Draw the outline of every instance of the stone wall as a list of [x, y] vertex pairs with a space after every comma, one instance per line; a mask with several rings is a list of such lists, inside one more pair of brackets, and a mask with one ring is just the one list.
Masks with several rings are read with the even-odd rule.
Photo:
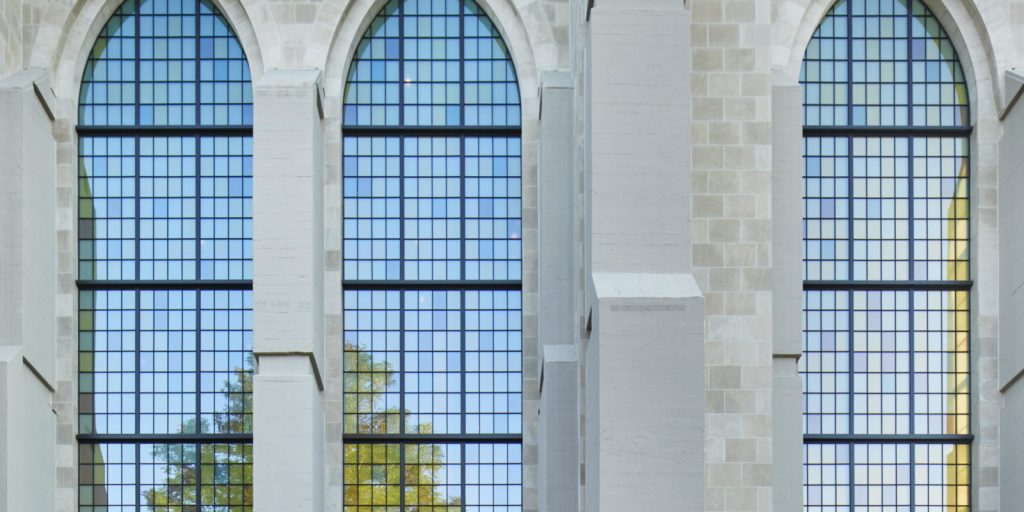
[[772, 435], [772, 403], [771, 184], [772, 156], [771, 2], [750, 0], [693, 0], [693, 140], [693, 271], [706, 297], [707, 433], [707, 511], [771, 511]]

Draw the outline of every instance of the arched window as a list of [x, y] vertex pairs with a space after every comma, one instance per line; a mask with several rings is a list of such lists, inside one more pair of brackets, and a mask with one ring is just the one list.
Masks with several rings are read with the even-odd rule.
[[804, 510], [968, 510], [970, 506], [970, 332], [969, 187], [971, 121], [966, 80], [949, 36], [921, 0], [840, 0], [818, 27], [806, 51], [801, 77], [804, 90], [804, 352], [801, 362], [804, 391]]
[[391, 0], [374, 20], [356, 50], [345, 90], [343, 138], [344, 250], [344, 504], [353, 509], [386, 506], [401, 510], [429, 506], [463, 506], [465, 510], [520, 510], [522, 505], [521, 144], [519, 95], [514, 67], [500, 35], [485, 13], [471, 0]]
[[230, 27], [209, 0], [125, 0], [103, 29], [88, 58], [79, 99], [78, 285], [79, 289], [79, 510], [252, 510], [252, 211], [252, 97], [248, 63]]

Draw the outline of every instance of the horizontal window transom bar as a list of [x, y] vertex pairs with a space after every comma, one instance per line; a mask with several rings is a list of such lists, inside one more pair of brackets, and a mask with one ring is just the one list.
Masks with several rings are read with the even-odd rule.
[[187, 136], [191, 135], [220, 136], [250, 136], [254, 133], [252, 126], [234, 126], [226, 125], [224, 126], [76, 126], [77, 133], [82, 136]]
[[487, 137], [517, 137], [521, 135], [521, 128], [517, 126], [348, 126], [342, 128], [342, 136], [405, 136], [428, 137], [448, 137], [464, 135]]
[[343, 443], [420, 443], [424, 444], [447, 443], [478, 443], [482, 444], [505, 443], [521, 443], [523, 438], [522, 434], [343, 434]]
[[804, 126], [803, 131], [804, 137], [837, 136], [870, 137], [899, 137], [910, 136], [923, 137], [946, 136], [960, 136], [964, 137], [972, 135], [973, 127], [967, 126], [949, 126], [943, 127], [925, 126]]
[[228, 433], [224, 434], [143, 434], [139, 435], [133, 434], [78, 434], [77, 441], [84, 443], [183, 443], [206, 444], [229, 443], [253, 443], [253, 435], [246, 433], [233, 434]]
[[944, 443], [961, 444], [971, 443], [975, 437], [969, 434], [963, 435], [948, 435], [944, 434], [922, 435], [909, 434], [905, 435], [823, 435], [816, 434], [812, 435], [804, 434], [803, 438], [804, 444], [866, 443], [883, 444], [897, 443], [926, 444]]
[[344, 280], [342, 289], [349, 290], [509, 290], [516, 291], [522, 289], [522, 281], [493, 280], [469, 281], [447, 281], [425, 280], [421, 281], [399, 280]]
[[184, 289], [215, 290], [252, 290], [254, 283], [250, 280], [127, 280], [77, 280], [76, 284], [80, 290], [95, 290], [118, 289], [131, 290], [135, 289], [146, 290], [175, 290]]
[[865, 281], [841, 280], [839, 281], [804, 281], [803, 286], [804, 291], [813, 290], [933, 290], [940, 291], [945, 290], [964, 291], [971, 290], [974, 281]]

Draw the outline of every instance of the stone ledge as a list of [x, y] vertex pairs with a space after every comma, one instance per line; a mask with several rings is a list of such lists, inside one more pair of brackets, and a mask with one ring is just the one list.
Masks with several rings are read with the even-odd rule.
[[[279, 352], [275, 351], [254, 351], [253, 355], [258, 366], [262, 358], [291, 358], [293, 357], [308, 358], [309, 364], [309, 368], [316, 381], [318, 389], [321, 391], [325, 390], [318, 361], [315, 354], [311, 352], [293, 351], [283, 351]], [[280, 376], [281, 374], [274, 373], [268, 376]]]

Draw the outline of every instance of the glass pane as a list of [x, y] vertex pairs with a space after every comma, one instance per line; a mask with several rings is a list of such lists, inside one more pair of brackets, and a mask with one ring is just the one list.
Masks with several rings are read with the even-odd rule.
[[252, 511], [252, 447], [248, 444], [169, 444], [101, 443], [79, 445], [79, 492], [80, 510], [85, 512], [116, 511], [124, 512], [135, 511], [138, 505], [145, 510], [176, 511], [195, 510], [198, 504], [202, 509], [235, 512]]
[[887, 0], [881, 1], [852, 0], [837, 2], [816, 31], [806, 50], [800, 79], [804, 86], [804, 116], [806, 126], [919, 126], [970, 126], [969, 100], [963, 71], [952, 43], [938, 21], [921, 0]]
[[218, 291], [162, 290], [123, 291], [80, 291], [79, 432], [85, 434], [193, 434], [201, 432], [230, 433], [251, 433], [252, 389], [252, 300], [250, 291]]
[[251, 79], [245, 55], [228, 23], [208, 0], [126, 0], [102, 30], [91, 52], [86, 67], [80, 92], [79, 123], [86, 126], [194, 126], [252, 125]]
[[390, 0], [373, 21], [357, 48], [345, 88], [344, 126], [519, 126], [521, 115], [519, 94], [514, 66], [500, 33], [482, 10], [472, 0]]
[[969, 433], [969, 293], [964, 291], [805, 291], [804, 357], [799, 361], [804, 385], [804, 434], [865, 434], [884, 435], [929, 434], [960, 435]]
[[346, 510], [413, 510], [428, 509], [454, 512], [465, 509], [509, 512], [521, 510], [522, 460], [520, 444], [465, 443], [433, 444], [363, 444], [347, 443], [344, 450], [344, 502]]
[[964, 281], [969, 279], [969, 168], [968, 139], [960, 137], [806, 137], [805, 141], [804, 276], [806, 280]]
[[494, 138], [346, 137], [344, 143], [345, 279], [430, 280], [520, 280], [522, 275], [521, 146], [519, 138]]
[[522, 355], [521, 292], [507, 291], [345, 291], [345, 432], [350, 433], [395, 433], [440, 434], [444, 433], [515, 434], [522, 432]]
[[813, 444], [804, 446], [804, 511], [819, 512], [843, 510], [925, 510], [929, 511], [968, 510], [970, 502], [970, 445], [924, 443], [918, 444], [893, 443], [889, 444]]
[[80, 258], [79, 278], [89, 280], [244, 280], [252, 277], [252, 137], [200, 137], [140, 137], [128, 138], [84, 137], [80, 138], [79, 217]]

